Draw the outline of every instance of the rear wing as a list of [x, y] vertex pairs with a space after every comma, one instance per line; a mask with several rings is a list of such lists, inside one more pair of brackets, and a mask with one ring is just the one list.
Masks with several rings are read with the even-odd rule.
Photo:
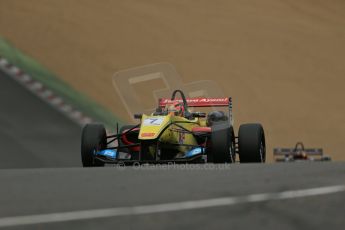
[[[233, 125], [232, 112], [232, 99], [231, 97], [211, 98], [202, 97], [198, 98], [186, 98], [186, 100], [188, 107], [228, 107], [228, 110], [229, 120], [232, 126]], [[183, 103], [183, 99], [176, 99], [172, 100], [168, 98], [160, 98], [158, 101], [158, 105], [160, 108], [164, 108], [167, 104], [171, 104], [175, 102], [182, 103]]]
[[[225, 107], [230, 106], [232, 105], [232, 101], [231, 97], [226, 97], [224, 98], [186, 98], [187, 103], [188, 107]], [[168, 104], [175, 103], [173, 102], [183, 103], [182, 99], [177, 99], [173, 100], [166, 98], [160, 98], [159, 101], [159, 107], [164, 107]]]

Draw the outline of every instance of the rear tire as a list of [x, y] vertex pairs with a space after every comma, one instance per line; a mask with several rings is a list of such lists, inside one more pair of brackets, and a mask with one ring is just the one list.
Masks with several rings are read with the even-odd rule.
[[238, 142], [239, 146], [239, 157], [241, 163], [264, 163], [266, 159], [266, 152], [265, 137], [264, 130], [261, 124], [245, 124], [240, 126], [239, 131], [239, 138]]
[[218, 122], [220, 123], [215, 123], [212, 125], [211, 140], [211, 147], [208, 152], [207, 156], [208, 162], [219, 163], [230, 163], [235, 162], [235, 152], [234, 135], [232, 127], [229, 127], [229, 124], [225, 122]]
[[95, 151], [99, 151], [106, 148], [107, 144], [106, 131], [103, 125], [99, 124], [89, 124], [85, 125], [82, 131], [81, 150], [81, 155], [83, 167], [99, 167], [104, 166], [104, 163], [94, 158], [94, 153]]

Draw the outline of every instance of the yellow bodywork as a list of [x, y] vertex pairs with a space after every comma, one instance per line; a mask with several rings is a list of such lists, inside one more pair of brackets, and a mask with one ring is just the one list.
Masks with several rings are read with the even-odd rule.
[[[203, 122], [198, 118], [192, 119], [194, 120], [189, 120], [183, 117], [174, 115], [174, 113], [169, 113], [168, 115], [162, 116], [153, 116], [143, 115], [141, 123], [139, 136], [139, 140], [158, 140], [162, 143], [179, 144], [198, 145], [193, 135], [185, 130], [180, 127], [182, 127], [192, 132], [193, 127], [197, 127], [202, 126]], [[189, 148], [185, 146], [178, 146], [177, 148], [179, 152], [184, 152]], [[172, 123], [176, 123], [180, 126], [178, 126]]]

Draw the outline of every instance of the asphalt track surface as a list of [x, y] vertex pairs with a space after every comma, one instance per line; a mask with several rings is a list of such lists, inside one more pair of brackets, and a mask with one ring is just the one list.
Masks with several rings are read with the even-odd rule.
[[[336, 185], [345, 185], [345, 163], [309, 163], [283, 164], [251, 165], [231, 165], [224, 169], [186, 169], [185, 166], [166, 168], [147, 167], [139, 168], [99, 168], [85, 169], [81, 168], [4, 170], [0, 173], [0, 182], [3, 186], [0, 193], [0, 226], [4, 217], [13, 217], [40, 214], [59, 213], [119, 207], [132, 207], [144, 205], [162, 204], [185, 201], [191, 201], [224, 197], [234, 197], [262, 193], [271, 193]], [[260, 229], [344, 229], [345, 223], [345, 191], [337, 193], [283, 200], [270, 200], [254, 203], [246, 203], [198, 209], [133, 215], [113, 216], [105, 218], [89, 218], [85, 220], [65, 221], [55, 223], [15, 226], [10, 229], [160, 229], [230, 229], [248, 229], [253, 227]], [[196, 165], [192, 167], [202, 167], [202, 165]]]
[[6, 76], [0, 70], [0, 139], [1, 153], [0, 168], [27, 168], [50, 167], [65, 167], [80, 166], [80, 159], [78, 154], [80, 147], [80, 138], [81, 128], [70, 120], [62, 115], [53, 108], [37, 97], [13, 80]]
[[[258, 164], [217, 166], [213, 165], [122, 167], [88, 168], [74, 167], [80, 165], [79, 158], [80, 128], [35, 97], [7, 77], [0, 75], [1, 99], [0, 132], [1, 144], [0, 197], [0, 229], [194, 229], [319, 229], [345, 229], [345, 162]], [[230, 204], [200, 207], [201, 199], [213, 204], [217, 198], [228, 198]], [[318, 189], [331, 186], [342, 186], [340, 191], [315, 194]], [[113, 214], [103, 218], [92, 218], [103, 209], [111, 209]], [[180, 202], [190, 202], [194, 205], [188, 204], [194, 208], [182, 209]], [[63, 217], [57, 222], [43, 223], [48, 220], [59, 215]], [[289, 199], [276, 199], [283, 194], [293, 194]], [[305, 189], [315, 189], [303, 196], [297, 196]], [[140, 214], [128, 211], [139, 207], [144, 211]], [[23, 224], [22, 219], [35, 220], [33, 224]], [[86, 213], [87, 219], [77, 219]], [[260, 195], [253, 199], [253, 194], [266, 194]], [[158, 212], [154, 205], [160, 205]], [[11, 228], [8, 223], [9, 217], [11, 221]]]

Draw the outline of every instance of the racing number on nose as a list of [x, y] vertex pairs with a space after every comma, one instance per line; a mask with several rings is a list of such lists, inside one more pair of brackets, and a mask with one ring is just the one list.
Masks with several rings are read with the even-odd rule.
[[152, 118], [148, 120], [151, 120], [150, 124], [155, 124], [155, 121], [159, 120], [155, 118]]
[[162, 124], [163, 120], [162, 118], [146, 118], [144, 121], [144, 125], [151, 125], [158, 126]]

